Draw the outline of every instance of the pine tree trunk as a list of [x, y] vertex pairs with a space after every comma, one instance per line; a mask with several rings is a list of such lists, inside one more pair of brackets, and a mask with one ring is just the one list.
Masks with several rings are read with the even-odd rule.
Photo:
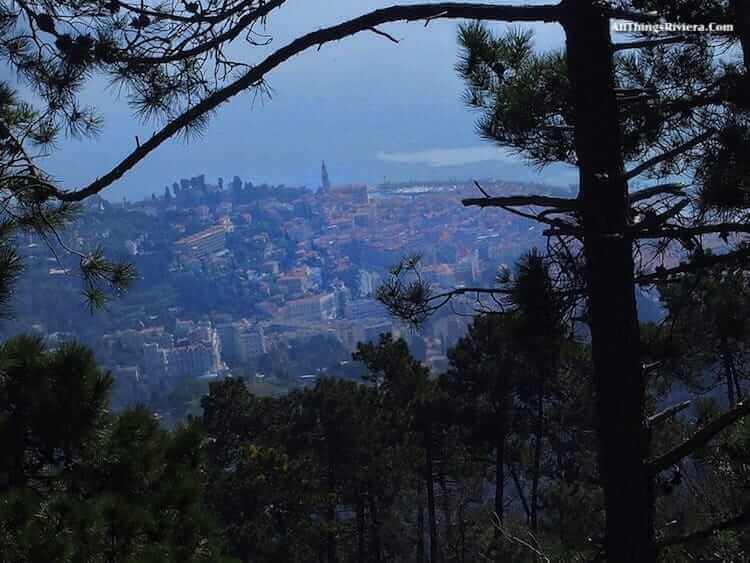
[[[558, 445], [556, 456], [557, 472], [560, 483], [560, 493], [557, 504], [559, 537], [561, 545], [566, 545], [567, 540], [565, 531], [566, 523], [566, 517], [564, 497], [567, 490], [567, 477], [564, 466], [561, 450], [562, 446]], [[560, 428], [564, 427], [561, 421]]]
[[495, 488], [494, 507], [497, 520], [495, 524], [493, 532], [494, 538], [493, 552], [495, 553], [494, 557], [494, 561], [502, 561], [504, 558], [500, 549], [502, 539], [502, 535], [500, 527], [504, 524], [504, 509], [505, 453], [506, 427], [502, 421], [501, 426], [497, 434], [497, 438], [495, 450]]
[[575, 121], [575, 139], [580, 175], [579, 198], [584, 235], [585, 269], [589, 303], [599, 446], [599, 467], [604, 489], [606, 516], [605, 552], [608, 563], [652, 563], [656, 561], [653, 526], [654, 518], [654, 482], [647, 465], [649, 445], [644, 418], [645, 385], [640, 356], [640, 337], [636, 308], [632, 240], [620, 234], [627, 224], [628, 212], [627, 182], [623, 174], [624, 167], [614, 79], [609, 20], [603, 12], [604, 3], [593, 0], [564, 0], [568, 72], [573, 86]]
[[[328, 528], [326, 540], [326, 554], [328, 563], [337, 563], [336, 529], [336, 500], [330, 500], [326, 509], [326, 517]], [[329, 464], [328, 472], [329, 486], [330, 493], [335, 499], [336, 493], [336, 489], [335, 485], [336, 481], [334, 468], [332, 464]]]
[[745, 0], [730, 0], [730, 7], [734, 14], [735, 31], [739, 37], [746, 69], [747, 71], [750, 64], [750, 7]]
[[335, 524], [335, 506], [330, 504], [327, 508], [327, 521], [330, 528], [327, 534], [326, 547], [326, 551], [327, 563], [336, 563], [337, 559], [336, 541], [334, 528]]
[[429, 430], [425, 432], [425, 474], [428, 504], [427, 508], [428, 512], [428, 519], [430, 542], [430, 563], [440, 563], [436, 516], [435, 497], [432, 433]]
[[736, 388], [734, 370], [734, 365], [732, 355], [726, 342], [722, 340], [721, 347], [721, 356], [722, 366], [727, 387], [727, 396], [730, 407], [736, 406], [737, 400], [735, 394]]
[[533, 465], [532, 486], [530, 502], [531, 515], [530, 524], [532, 531], [536, 532], [538, 529], [538, 493], [541, 469], [542, 441], [543, 419], [543, 398], [544, 388], [542, 371], [538, 376], [540, 379], [537, 391], [537, 396], [534, 452]]
[[366, 525], [365, 518], [365, 510], [364, 495], [363, 491], [360, 491], [357, 498], [356, 510], [357, 518], [357, 547], [358, 561], [365, 561], [365, 529]]
[[378, 512], [377, 500], [374, 494], [370, 490], [369, 498], [371, 521], [371, 539], [372, 553], [373, 555], [372, 560], [377, 563], [381, 561], [382, 556], [381, 552], [380, 533], [380, 524]]
[[444, 548], [446, 551], [446, 557], [450, 558], [449, 553], [453, 546], [454, 538], [454, 534], [451, 501], [451, 496], [446, 478], [445, 472], [443, 470], [441, 463], [441, 467], [439, 475], [439, 480], [441, 495], [441, 507], [443, 515], [445, 534]]
[[417, 519], [418, 534], [417, 551], [417, 555], [416, 559], [417, 563], [424, 563], [425, 559], [425, 551], [424, 540], [425, 536], [424, 527], [424, 513], [423, 488], [422, 478], [420, 476], [417, 481], [417, 500], [418, 504]]
[[457, 509], [458, 540], [457, 551], [457, 557], [458, 563], [466, 563], [466, 553], [467, 549], [466, 532], [467, 525], [465, 511], [465, 505], [463, 499]]
[[531, 514], [527, 500], [523, 488], [521, 484], [517, 473], [514, 469], [512, 465], [509, 466], [511, 476], [514, 482], [516, 489], [518, 495], [527, 518], [527, 521], [530, 521]]
[[734, 377], [735, 391], [737, 399], [738, 403], [739, 402], [743, 401], [743, 393], [739, 377], [735, 371]]
[[[505, 429], [501, 428], [497, 436], [495, 463], [495, 489], [494, 508], [499, 522], [502, 523], [504, 518], [504, 484], [505, 476], [504, 472], [505, 434]], [[498, 529], [495, 534], [499, 533]]]

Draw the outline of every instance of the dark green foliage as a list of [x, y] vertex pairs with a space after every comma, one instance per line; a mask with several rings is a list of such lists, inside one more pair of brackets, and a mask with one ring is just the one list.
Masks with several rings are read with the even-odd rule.
[[482, 116], [477, 123], [477, 129], [482, 136], [518, 151], [535, 164], [542, 165], [557, 161], [575, 162], [572, 132], [573, 121], [570, 89], [563, 54], [558, 52], [540, 55], [533, 50], [532, 35], [527, 31], [516, 29], [496, 38], [483, 23], [472, 23], [459, 27], [459, 40], [463, 49], [462, 58], [457, 69], [469, 86], [464, 99], [468, 105], [482, 111]]
[[0, 244], [0, 316], [6, 317], [12, 312], [9, 303], [14, 293], [15, 284], [23, 272], [23, 267], [22, 262], [15, 249], [11, 244]]
[[0, 350], [4, 371], [0, 382], [1, 419], [0, 430], [5, 451], [1, 465], [5, 488], [38, 486], [48, 477], [75, 463], [96, 436], [97, 428], [103, 421], [112, 379], [97, 369], [91, 351], [76, 345], [67, 345], [51, 353], [45, 352], [41, 339], [23, 336], [5, 343]]
[[[593, 467], [588, 359], [584, 348], [572, 342], [559, 349], [554, 376], [544, 388], [545, 420], [538, 427], [531, 355], [517, 347], [523, 335], [516, 315], [477, 317], [468, 334], [450, 354], [453, 368], [438, 379], [410, 355], [405, 342], [385, 335], [378, 342], [360, 345], [355, 357], [368, 369], [363, 383], [323, 379], [314, 387], [277, 398], [254, 397], [241, 379], [216, 381], [202, 402], [209, 466], [207, 498], [219, 517], [224, 537], [234, 556], [251, 561], [410, 561], [419, 553], [468, 563], [486, 557], [515, 557], [520, 561], [529, 560], [529, 550], [504, 535], [509, 530], [521, 535], [529, 515], [524, 508], [536, 478], [539, 527], [536, 533], [546, 552], [562, 559], [589, 551], [588, 536], [601, 526], [600, 498]], [[487, 489], [501, 475], [502, 534], [495, 526], [496, 499]], [[540, 445], [539, 465], [534, 465], [535, 450], [524, 443]], [[502, 450], [499, 474], [495, 452]]]
[[[467, 83], [467, 104], [480, 111], [479, 133], [540, 166], [558, 162], [580, 165], [580, 193], [576, 199], [534, 198], [492, 203], [546, 224], [554, 253], [548, 260], [536, 252], [526, 255], [515, 272], [487, 291], [503, 311], [478, 318], [451, 355], [452, 369], [438, 378], [410, 355], [404, 341], [387, 338], [359, 348], [356, 358], [369, 370], [364, 384], [323, 379], [313, 388], [270, 400], [252, 396], [240, 379], [216, 383], [203, 401], [203, 421], [168, 433], [143, 409], [112, 417], [104, 413], [110, 381], [95, 369], [90, 353], [73, 346], [46, 354], [37, 340], [21, 339], [4, 346], [0, 430], [5, 448], [0, 516], [3, 557], [21, 561], [217, 561], [223, 540], [233, 555], [247, 561], [433, 561], [600, 559], [603, 535], [609, 561], [654, 561], [655, 539], [673, 541], [669, 516], [706, 511], [676, 523], [689, 545], [675, 556], [743, 560], [748, 542], [742, 534], [725, 531], [748, 520], [745, 427], [739, 426], [712, 445], [699, 443], [684, 458], [693, 471], [658, 466], [658, 454], [712, 426], [720, 412], [714, 400], [697, 401], [691, 419], [649, 417], [673, 385], [694, 384], [711, 369], [723, 373], [730, 403], [738, 403], [746, 358], [745, 274], [727, 270], [708, 279], [686, 275], [714, 258], [703, 235], [715, 235], [732, 250], [747, 251], [745, 241], [729, 243], [729, 234], [746, 231], [747, 81], [735, 60], [725, 60], [716, 36], [654, 44], [615, 55], [607, 29], [613, 8], [659, 9], [675, 21], [728, 21], [740, 2], [563, 2], [558, 13], [567, 35], [567, 53], [536, 53], [528, 33], [517, 30], [496, 37], [481, 23], [461, 27], [462, 58], [458, 70]], [[73, 136], [95, 134], [100, 123], [92, 110], [78, 106], [77, 93], [94, 71], [110, 76], [142, 119], [170, 121], [198, 100], [212, 98], [235, 65], [221, 56], [223, 45], [283, 2], [188, 2], [136, 7], [114, 2], [19, 2], [0, 7], [0, 54], [33, 88], [43, 108], [36, 113], [6, 87], [0, 88], [0, 191], [12, 195], [0, 242], [24, 228], [52, 238], [78, 259], [87, 301], [100, 307], [109, 289], [118, 294], [135, 277], [132, 268], [109, 261], [102, 249], [70, 250], [57, 233], [75, 217], [76, 207], [52, 202], [67, 198], [36, 165], [28, 146], [49, 145], [61, 131]], [[419, 323], [452, 298], [438, 293], [418, 275], [418, 258], [409, 258], [392, 270], [393, 278], [378, 295], [393, 311]], [[673, 245], [685, 261], [663, 292], [677, 344], [654, 326], [638, 331], [634, 285], [658, 279]], [[650, 179], [693, 178], [695, 189], [658, 186], [630, 194], [628, 181], [642, 175]], [[19, 266], [10, 246], [0, 257], [0, 304], [9, 295]], [[213, 288], [211, 309], [234, 304], [239, 284]], [[284, 212], [257, 212], [258, 223], [281, 239]], [[173, 128], [187, 134], [205, 127], [208, 111], [196, 111]], [[587, 346], [570, 337], [578, 319], [590, 324], [594, 378]], [[313, 352], [301, 358], [272, 357], [269, 368], [323, 361]], [[208, 286], [204, 277], [185, 275], [178, 290], [188, 295]], [[232, 185], [239, 202], [254, 202], [264, 189]], [[177, 204], [201, 201], [208, 194], [174, 191]], [[710, 493], [688, 495], [680, 489], [688, 478]], [[642, 359], [661, 359], [655, 383]], [[601, 472], [593, 469], [594, 427], [597, 433]], [[737, 18], [738, 36], [748, 54], [743, 18]], [[245, 85], [265, 93], [262, 75]], [[216, 533], [206, 506], [215, 511], [220, 531]], [[294, 244], [286, 238], [286, 260], [291, 260]], [[243, 260], [263, 259], [250, 248]], [[517, 208], [547, 208], [535, 215]], [[486, 489], [495, 482], [494, 503]], [[82, 17], [94, 25], [73, 25]]]
[[194, 422], [169, 433], [146, 410], [128, 410], [113, 418], [107, 411], [111, 378], [96, 368], [91, 351], [77, 345], [66, 345], [49, 353], [36, 338], [20, 337], [5, 343], [0, 351], [3, 373], [0, 383], [0, 442], [5, 450], [0, 466], [0, 551], [3, 561], [79, 561], [83, 562], [130, 561], [222, 561], [219, 542], [214, 533], [213, 518], [204, 505], [203, 432]]
[[670, 21], [679, 22], [724, 22], [731, 21], [729, 9], [732, 0], [671, 0], [667, 2], [656, 0], [632, 0], [631, 3], [634, 8], [645, 11], [656, 10]]
[[[529, 32], [513, 29], [496, 37], [484, 23], [471, 23], [460, 27], [458, 37], [463, 51], [457, 70], [467, 84], [466, 104], [482, 113], [476, 125], [480, 135], [520, 154], [536, 165], [544, 166], [556, 162], [576, 163], [573, 133], [576, 125], [573, 113], [572, 94], [564, 52], [537, 53], [533, 47], [533, 37]], [[652, 155], [655, 147], [672, 148], [684, 142], [705, 126], [730, 128], [711, 107], [717, 100], [714, 95], [719, 88], [734, 91], [741, 86], [736, 80], [731, 87], [732, 66], [727, 66], [723, 73], [718, 71], [713, 58], [712, 44], [697, 34], [684, 44], [623, 52], [615, 58], [615, 76], [618, 88], [632, 93], [622, 95], [628, 100], [618, 105], [622, 139], [623, 158], [627, 161], [637, 161]], [[688, 170], [703, 170], [690, 164], [700, 153], [691, 153], [685, 156], [669, 159], [650, 173], [655, 177], [664, 177]], [[707, 157], [702, 163], [710, 166], [716, 163]]]
[[35, 167], [29, 148], [19, 142], [18, 136], [31, 140], [31, 145], [39, 148], [50, 144], [54, 139], [57, 127], [43, 115], [33, 109], [5, 83], [0, 83], [0, 179], [0, 191], [7, 197], [0, 211], [0, 305], [6, 315], [10, 312], [8, 308], [9, 297], [21, 271], [22, 264], [16, 252], [14, 234], [35, 233], [46, 243], [60, 262], [58, 252], [78, 259], [84, 297], [91, 306], [101, 307], [108, 298], [125, 290], [134, 281], [135, 273], [130, 265], [106, 259], [100, 249], [83, 252], [69, 247], [59, 234], [78, 217], [79, 208], [72, 203], [50, 201], [53, 189], [47, 176]]
[[671, 368], [681, 375], [684, 382], [702, 392], [719, 385], [723, 388], [730, 404], [741, 400], [744, 394], [743, 388], [748, 360], [747, 340], [750, 333], [749, 315], [750, 307], [750, 289], [744, 272], [734, 271], [712, 276], [697, 274], [686, 276], [678, 283], [666, 284], [660, 288], [661, 297], [668, 314], [668, 329], [661, 338], [669, 341], [667, 351], [671, 351], [674, 358]]
[[[494, 197], [480, 189], [485, 197], [463, 200], [465, 205], [500, 208], [544, 223], [556, 287], [568, 294], [560, 303], [546, 302], [543, 285], [531, 283], [529, 292], [509, 292], [518, 302], [518, 352], [528, 354], [529, 384], [518, 397], [537, 411], [537, 433], [562, 387], [555, 374], [563, 363], [560, 355], [550, 353], [562, 336], [539, 312], [585, 322], [591, 334], [600, 471], [607, 507], [604, 558], [610, 561], [656, 561], [657, 537], [672, 536], [670, 515], [683, 527], [665, 542], [678, 544], [680, 531], [687, 532], [694, 523], [684, 516], [693, 506], [685, 496], [670, 501], [679, 480], [650, 458], [675, 447], [684, 467], [699, 458], [714, 429], [734, 423], [733, 415], [744, 412], [745, 333], [746, 187], [748, 61], [750, 57], [750, 14], [744, 1], [563, 2], [559, 18], [566, 35], [566, 56], [534, 53], [529, 35], [512, 30], [496, 37], [485, 23], [464, 25], [458, 35], [464, 52], [458, 70], [467, 85], [466, 103], [482, 112], [477, 128], [482, 135], [540, 165], [562, 162], [579, 164], [579, 190], [573, 201], [538, 197]], [[722, 379], [731, 409], [726, 417], [703, 417], [694, 425], [676, 416], [685, 406], [650, 417], [689, 389], [711, 390]], [[616, 19], [648, 22], [733, 23], [734, 32], [674, 34], [666, 33], [612, 34], [611, 23]], [[634, 296], [639, 286], [661, 281], [669, 315], [665, 323], [639, 331]], [[713, 518], [721, 531], [747, 523], [748, 507], [729, 503], [731, 518]], [[726, 560], [747, 558], [736, 534], [719, 551]], [[703, 485], [714, 470], [702, 465], [696, 479]], [[663, 181], [645, 189], [638, 179]], [[524, 308], [534, 321], [524, 324]], [[666, 267], [677, 254], [679, 266]], [[505, 295], [491, 287], [480, 291]], [[537, 310], [531, 295], [542, 302]], [[652, 9], [656, 14], [633, 13]], [[528, 100], [528, 112], [519, 109]]]
[[726, 212], [739, 211], [747, 208], [750, 203], [750, 165], [747, 158], [750, 147], [750, 134], [744, 124], [734, 124], [722, 130], [716, 141], [707, 145], [702, 156], [702, 165], [698, 170], [696, 178], [699, 184], [699, 196], [702, 207], [707, 211], [717, 210]]
[[469, 432], [476, 434], [472, 437], [493, 447], [501, 433], [510, 425], [515, 414], [515, 390], [522, 380], [523, 359], [515, 348], [511, 333], [513, 318], [504, 316], [486, 315], [476, 317], [467, 334], [450, 352], [449, 358], [453, 367], [445, 378], [446, 389], [456, 399], [461, 421]]

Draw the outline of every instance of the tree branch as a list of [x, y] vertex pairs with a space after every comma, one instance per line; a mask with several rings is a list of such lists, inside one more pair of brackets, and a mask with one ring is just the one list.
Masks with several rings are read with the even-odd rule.
[[458, 287], [448, 291], [431, 297], [435, 299], [442, 298], [446, 296], [454, 296], [463, 295], [469, 293], [475, 293], [499, 295], [510, 295], [512, 290], [497, 288], [469, 287]]
[[715, 532], [730, 529], [741, 527], [750, 524], [750, 504], [745, 506], [742, 512], [735, 516], [719, 522], [710, 525], [702, 529], [695, 531], [684, 536], [678, 536], [663, 539], [657, 542], [657, 547], [660, 549], [671, 546], [680, 545], [694, 541], [701, 540], [711, 537]]
[[686, 208], [690, 205], [690, 200], [686, 199], [683, 199], [669, 208], [665, 211], [656, 215], [656, 224], [664, 224], [669, 220], [679, 215]]
[[647, 421], [649, 426], [653, 427], [670, 418], [689, 407], [692, 402], [688, 400], [677, 404], [667, 408], [649, 417]]
[[635, 203], [641, 201], [660, 195], [684, 195], [685, 186], [681, 183], [671, 183], [667, 184], [659, 185], [643, 189], [629, 194], [630, 203]]
[[647, 230], [637, 233], [636, 237], [640, 239], [669, 238], [683, 238], [711, 234], [750, 233], [750, 224], [746, 223], [720, 223], [716, 224], [701, 225], [692, 227], [684, 227], [673, 225], [669, 225], [657, 230]]
[[373, 27], [369, 29], [369, 30], [376, 34], [384, 37], [393, 42], [397, 44], [399, 43], [399, 40], [395, 39], [393, 36], [374, 27]]
[[710, 138], [716, 133], [716, 129], [710, 129], [688, 141], [664, 153], [657, 155], [637, 166], [631, 170], [625, 173], [625, 178], [629, 180], [641, 174], [647, 170], [661, 163], [672, 159], [702, 143]]
[[678, 274], [691, 272], [719, 265], [726, 265], [744, 261], [750, 258], [750, 247], [746, 247], [738, 250], [719, 255], [703, 255], [695, 258], [689, 262], [684, 262], [679, 265], [672, 268], [658, 268], [654, 273], [640, 275], [636, 278], [636, 282], [640, 285], [650, 285], [665, 280], [671, 276]]
[[528, 206], [553, 207], [561, 211], [572, 211], [578, 208], [577, 200], [573, 199], [542, 196], [507, 196], [503, 197], [468, 198], [461, 201], [464, 206], [494, 207], [517, 206]]
[[688, 39], [684, 36], [680, 35], [679, 36], [675, 36], [658, 39], [644, 40], [620, 43], [613, 44], [613, 51], [617, 51], [631, 49], [635, 49], [653, 47], [661, 45], [684, 42]]
[[83, 188], [69, 192], [58, 191], [56, 197], [63, 201], [80, 201], [99, 192], [119, 179], [129, 170], [164, 142], [192, 123], [243, 91], [261, 82], [267, 73], [294, 56], [310, 48], [348, 37], [382, 24], [399, 21], [416, 21], [431, 18], [462, 19], [477, 19], [514, 22], [527, 21], [558, 22], [562, 9], [556, 5], [522, 6], [504, 6], [461, 3], [440, 3], [397, 6], [377, 10], [337, 25], [312, 32], [300, 37], [273, 53], [238, 79], [213, 93], [166, 125], [104, 175]]
[[[199, 55], [235, 39], [251, 24], [266, 17], [275, 9], [285, 3], [286, 0], [272, 0], [261, 4], [241, 17], [234, 26], [213, 36], [210, 40], [191, 48], [182, 49], [173, 54], [154, 57], [122, 57], [124, 61], [140, 64], [162, 64], [184, 60]], [[204, 23], [208, 20], [198, 20], [192, 18], [184, 18], [192, 24], [199, 23]], [[162, 12], [151, 14], [160, 17], [164, 17]], [[146, 11], [140, 13], [150, 13]]]
[[649, 467], [653, 474], [657, 474], [673, 465], [691, 454], [696, 450], [706, 444], [718, 434], [742, 418], [750, 414], [750, 400], [738, 404], [736, 407], [715, 418], [700, 429], [691, 437], [661, 456], [652, 459], [649, 463]]
[[637, 22], [649, 23], [650, 22], [657, 22], [661, 19], [658, 14], [653, 12], [649, 13], [639, 12], [625, 9], [613, 8], [606, 9], [606, 14], [613, 19], [619, 19]]

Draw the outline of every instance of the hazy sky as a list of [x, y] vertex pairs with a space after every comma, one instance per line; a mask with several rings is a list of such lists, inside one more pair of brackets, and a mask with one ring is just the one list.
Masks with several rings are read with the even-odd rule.
[[[402, 41], [397, 45], [373, 33], [366, 33], [301, 54], [266, 76], [273, 91], [273, 99], [253, 106], [250, 96], [241, 96], [220, 107], [205, 136], [187, 144], [176, 139], [165, 144], [110, 189], [107, 196], [136, 199], [154, 192], [161, 193], [165, 184], [204, 172], [211, 182], [220, 175], [226, 179], [236, 175], [251, 181], [318, 187], [321, 160], [326, 160], [333, 183], [368, 182], [484, 177], [527, 180], [538, 179], [565, 185], [576, 180], [571, 170], [560, 168], [547, 169], [541, 176], [477, 136], [473, 128], [477, 115], [466, 108], [461, 101], [463, 87], [454, 69], [458, 54], [455, 21], [434, 21], [426, 28], [420, 23], [391, 25], [383, 28]], [[134, 135], [147, 139], [155, 128], [134, 121], [124, 100], [118, 100], [98, 81], [85, 93], [85, 101], [97, 107], [105, 118], [105, 131], [96, 141], [65, 141], [46, 165], [69, 188], [85, 183], [102, 174], [134, 147]], [[274, 38], [269, 48], [239, 47], [244, 60], [256, 61], [300, 34], [391, 4], [369, 0], [352, 2], [291, 0], [269, 18], [267, 30]], [[563, 33], [557, 25], [535, 25], [537, 48], [560, 48]]]

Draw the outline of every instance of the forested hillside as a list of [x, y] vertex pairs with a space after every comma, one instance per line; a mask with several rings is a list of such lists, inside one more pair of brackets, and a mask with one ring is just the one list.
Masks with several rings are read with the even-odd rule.
[[[558, 4], [436, 3], [396, 5], [367, 12], [327, 28], [310, 21], [309, 29], [282, 47], [272, 44], [274, 26], [283, 25], [286, 0], [208, 0], [168, 2], [14, 0], [0, 3], [0, 56], [14, 76], [0, 82], [0, 301], [4, 318], [11, 318], [13, 298], [28, 281], [23, 246], [35, 236], [59, 267], [45, 267], [95, 316], [122, 298], [140, 277], [132, 261], [70, 233], [91, 201], [105, 217], [107, 207], [97, 198], [174, 137], [195, 140], [225, 103], [246, 91], [264, 102], [273, 92], [268, 77], [291, 59], [364, 33], [401, 45], [388, 23], [443, 20], [458, 20], [456, 68], [480, 138], [531, 166], [575, 166], [579, 180], [569, 193], [506, 193], [477, 180], [455, 207], [478, 218], [439, 231], [449, 212], [426, 207], [414, 222], [399, 211], [407, 199], [373, 214], [367, 185], [333, 186], [322, 164], [318, 233], [302, 223], [252, 233], [250, 208], [239, 210], [251, 242], [231, 240], [238, 256], [273, 273], [249, 275], [207, 296], [188, 282], [181, 287], [186, 301], [231, 315], [231, 290], [291, 327], [334, 326], [339, 308], [354, 319], [387, 310], [391, 320], [367, 325], [360, 333], [340, 324], [356, 369], [342, 368], [285, 394], [258, 394], [255, 377], [229, 376], [219, 361], [219, 336], [209, 321], [174, 319], [174, 332], [126, 333], [164, 387], [197, 369], [212, 380], [200, 402], [183, 397], [192, 415], [169, 429], [153, 409], [114, 401], [114, 378], [83, 344], [22, 334], [0, 344], [0, 560], [11, 562], [144, 562], [148, 561], [337, 562], [604, 561], [615, 563], [749, 560], [750, 556], [748, 381], [750, 78], [750, 9], [744, 1], [563, 0]], [[95, 137], [107, 123], [82, 100], [102, 80], [118, 88], [124, 106], [149, 129], [123, 158], [84, 185], [65, 185], [45, 170], [45, 159], [62, 141]], [[478, 253], [433, 249], [430, 239], [480, 240], [466, 230], [508, 213], [543, 233], [544, 245], [478, 276]], [[334, 253], [338, 244], [357, 257], [370, 242], [379, 260], [395, 258], [386, 277], [359, 276], [367, 301], [353, 304], [340, 279], [327, 279], [313, 267], [284, 279], [286, 295], [260, 304], [247, 288], [283, 284], [278, 269], [321, 250], [345, 272], [351, 258]], [[188, 278], [203, 279], [230, 263], [226, 245], [234, 224], [223, 215], [198, 233], [175, 232], [160, 243], [175, 251]], [[438, 316], [468, 325], [468, 333], [448, 345], [445, 333], [410, 348], [406, 341]], [[223, 326], [243, 355], [266, 353], [264, 335], [246, 319]], [[539, 50], [529, 23], [552, 25], [565, 36], [558, 50]], [[264, 209], [267, 224], [313, 214], [310, 206], [287, 203]], [[317, 370], [330, 339], [308, 340], [312, 352], [295, 360]], [[638, 318], [638, 295], [658, 300], [664, 318]], [[169, 187], [151, 206], [178, 209]], [[426, 252], [414, 254], [401, 241], [427, 239]], [[199, 179], [189, 180], [218, 205], [225, 203]], [[264, 357], [269, 364], [292, 361], [292, 352]], [[154, 305], [169, 312], [168, 297], [154, 295]], [[116, 365], [114, 372], [139, 378], [138, 370]], [[212, 218], [213, 209], [197, 205], [198, 218]], [[239, 182], [238, 199], [256, 197]], [[298, 190], [282, 188], [279, 197], [295, 198]], [[441, 116], [414, 104], [427, 120]], [[454, 64], [424, 56], [424, 65]], [[333, 291], [313, 294], [307, 282]], [[165, 270], [157, 260], [146, 275]]]

